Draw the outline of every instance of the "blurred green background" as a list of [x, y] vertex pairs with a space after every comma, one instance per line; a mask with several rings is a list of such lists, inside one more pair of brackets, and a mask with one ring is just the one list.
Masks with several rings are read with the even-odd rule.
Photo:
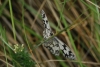
[[[100, 6], [100, 1], [98, 0], [0, 0], [0, 67], [99, 67], [100, 63]], [[43, 29], [44, 31], [42, 19], [40, 12], [42, 10], [44, 10], [48, 18], [48, 20], [53, 31], [59, 39], [63, 41], [66, 45], [68, 45], [73, 52], [76, 56], [76, 60], [70, 60], [67, 58], [65, 58], [61, 53], [59, 56], [55, 56], [46, 48], [42, 44], [44, 40], [43, 37]]]

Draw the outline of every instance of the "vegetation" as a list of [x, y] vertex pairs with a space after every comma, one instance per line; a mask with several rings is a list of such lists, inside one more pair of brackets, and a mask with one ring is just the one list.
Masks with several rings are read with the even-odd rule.
[[[0, 3], [0, 56], [0, 67], [99, 67], [100, 63], [100, 9], [99, 5], [100, 1], [98, 0], [94, 0], [88, 1], [90, 0], [1, 0]], [[43, 29], [44, 31], [42, 19], [40, 13], [40, 12], [42, 9], [44, 10], [47, 16], [54, 33], [57, 37], [69, 46], [76, 56], [76, 60], [70, 60], [67, 58], [65, 58], [61, 53], [60, 56], [54, 56], [48, 49], [43, 46], [43, 40], [44, 42], [43, 35]]]

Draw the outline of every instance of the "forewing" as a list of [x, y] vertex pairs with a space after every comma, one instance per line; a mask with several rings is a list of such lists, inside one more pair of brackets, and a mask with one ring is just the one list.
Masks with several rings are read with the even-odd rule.
[[56, 37], [56, 39], [59, 43], [59, 47], [65, 57], [73, 60], [75, 59], [75, 56], [66, 44], [64, 43]]
[[41, 13], [43, 21], [44, 27], [43, 35], [45, 39], [47, 39], [53, 35], [53, 33], [51, 29], [46, 15], [44, 11], [42, 9]]
[[[51, 29], [46, 15], [44, 11], [42, 9], [41, 13], [43, 21], [44, 27], [43, 35], [44, 39], [47, 39], [53, 35], [53, 33]], [[55, 55], [59, 55], [59, 46], [57, 40], [54, 38], [50, 39], [49, 41], [45, 42], [44, 41], [44, 46], [49, 49], [51, 53]]]

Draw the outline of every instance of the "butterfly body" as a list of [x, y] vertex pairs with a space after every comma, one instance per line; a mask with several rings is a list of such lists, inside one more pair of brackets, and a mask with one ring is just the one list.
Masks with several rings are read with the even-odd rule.
[[[49, 50], [50, 50], [51, 53], [57, 56], [60, 54], [60, 49], [62, 51], [63, 55], [67, 58], [71, 59], [75, 59], [75, 56], [66, 44], [64, 43], [56, 37], [54, 37], [49, 40], [45, 42], [44, 41], [44, 46]], [[44, 27], [43, 35], [44, 39], [48, 39], [49, 38], [54, 34], [51, 29], [46, 15], [44, 11], [42, 10], [41, 12], [43, 21]]]

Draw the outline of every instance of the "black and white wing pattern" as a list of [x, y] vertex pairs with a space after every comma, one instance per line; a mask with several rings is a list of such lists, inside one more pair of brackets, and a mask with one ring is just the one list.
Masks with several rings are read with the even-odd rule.
[[[66, 44], [64, 43], [56, 37], [55, 37], [53, 38], [52, 38], [48, 41], [44, 42], [44, 46], [48, 49], [49, 49], [51, 53], [57, 56], [59, 55], [60, 51], [61, 50], [63, 54], [66, 58], [73, 59], [74, 61], [75, 57], [75, 56]], [[51, 29], [46, 15], [44, 11], [42, 10], [41, 12], [43, 21], [44, 27], [43, 35], [44, 39], [48, 39], [50, 37], [54, 34]]]

